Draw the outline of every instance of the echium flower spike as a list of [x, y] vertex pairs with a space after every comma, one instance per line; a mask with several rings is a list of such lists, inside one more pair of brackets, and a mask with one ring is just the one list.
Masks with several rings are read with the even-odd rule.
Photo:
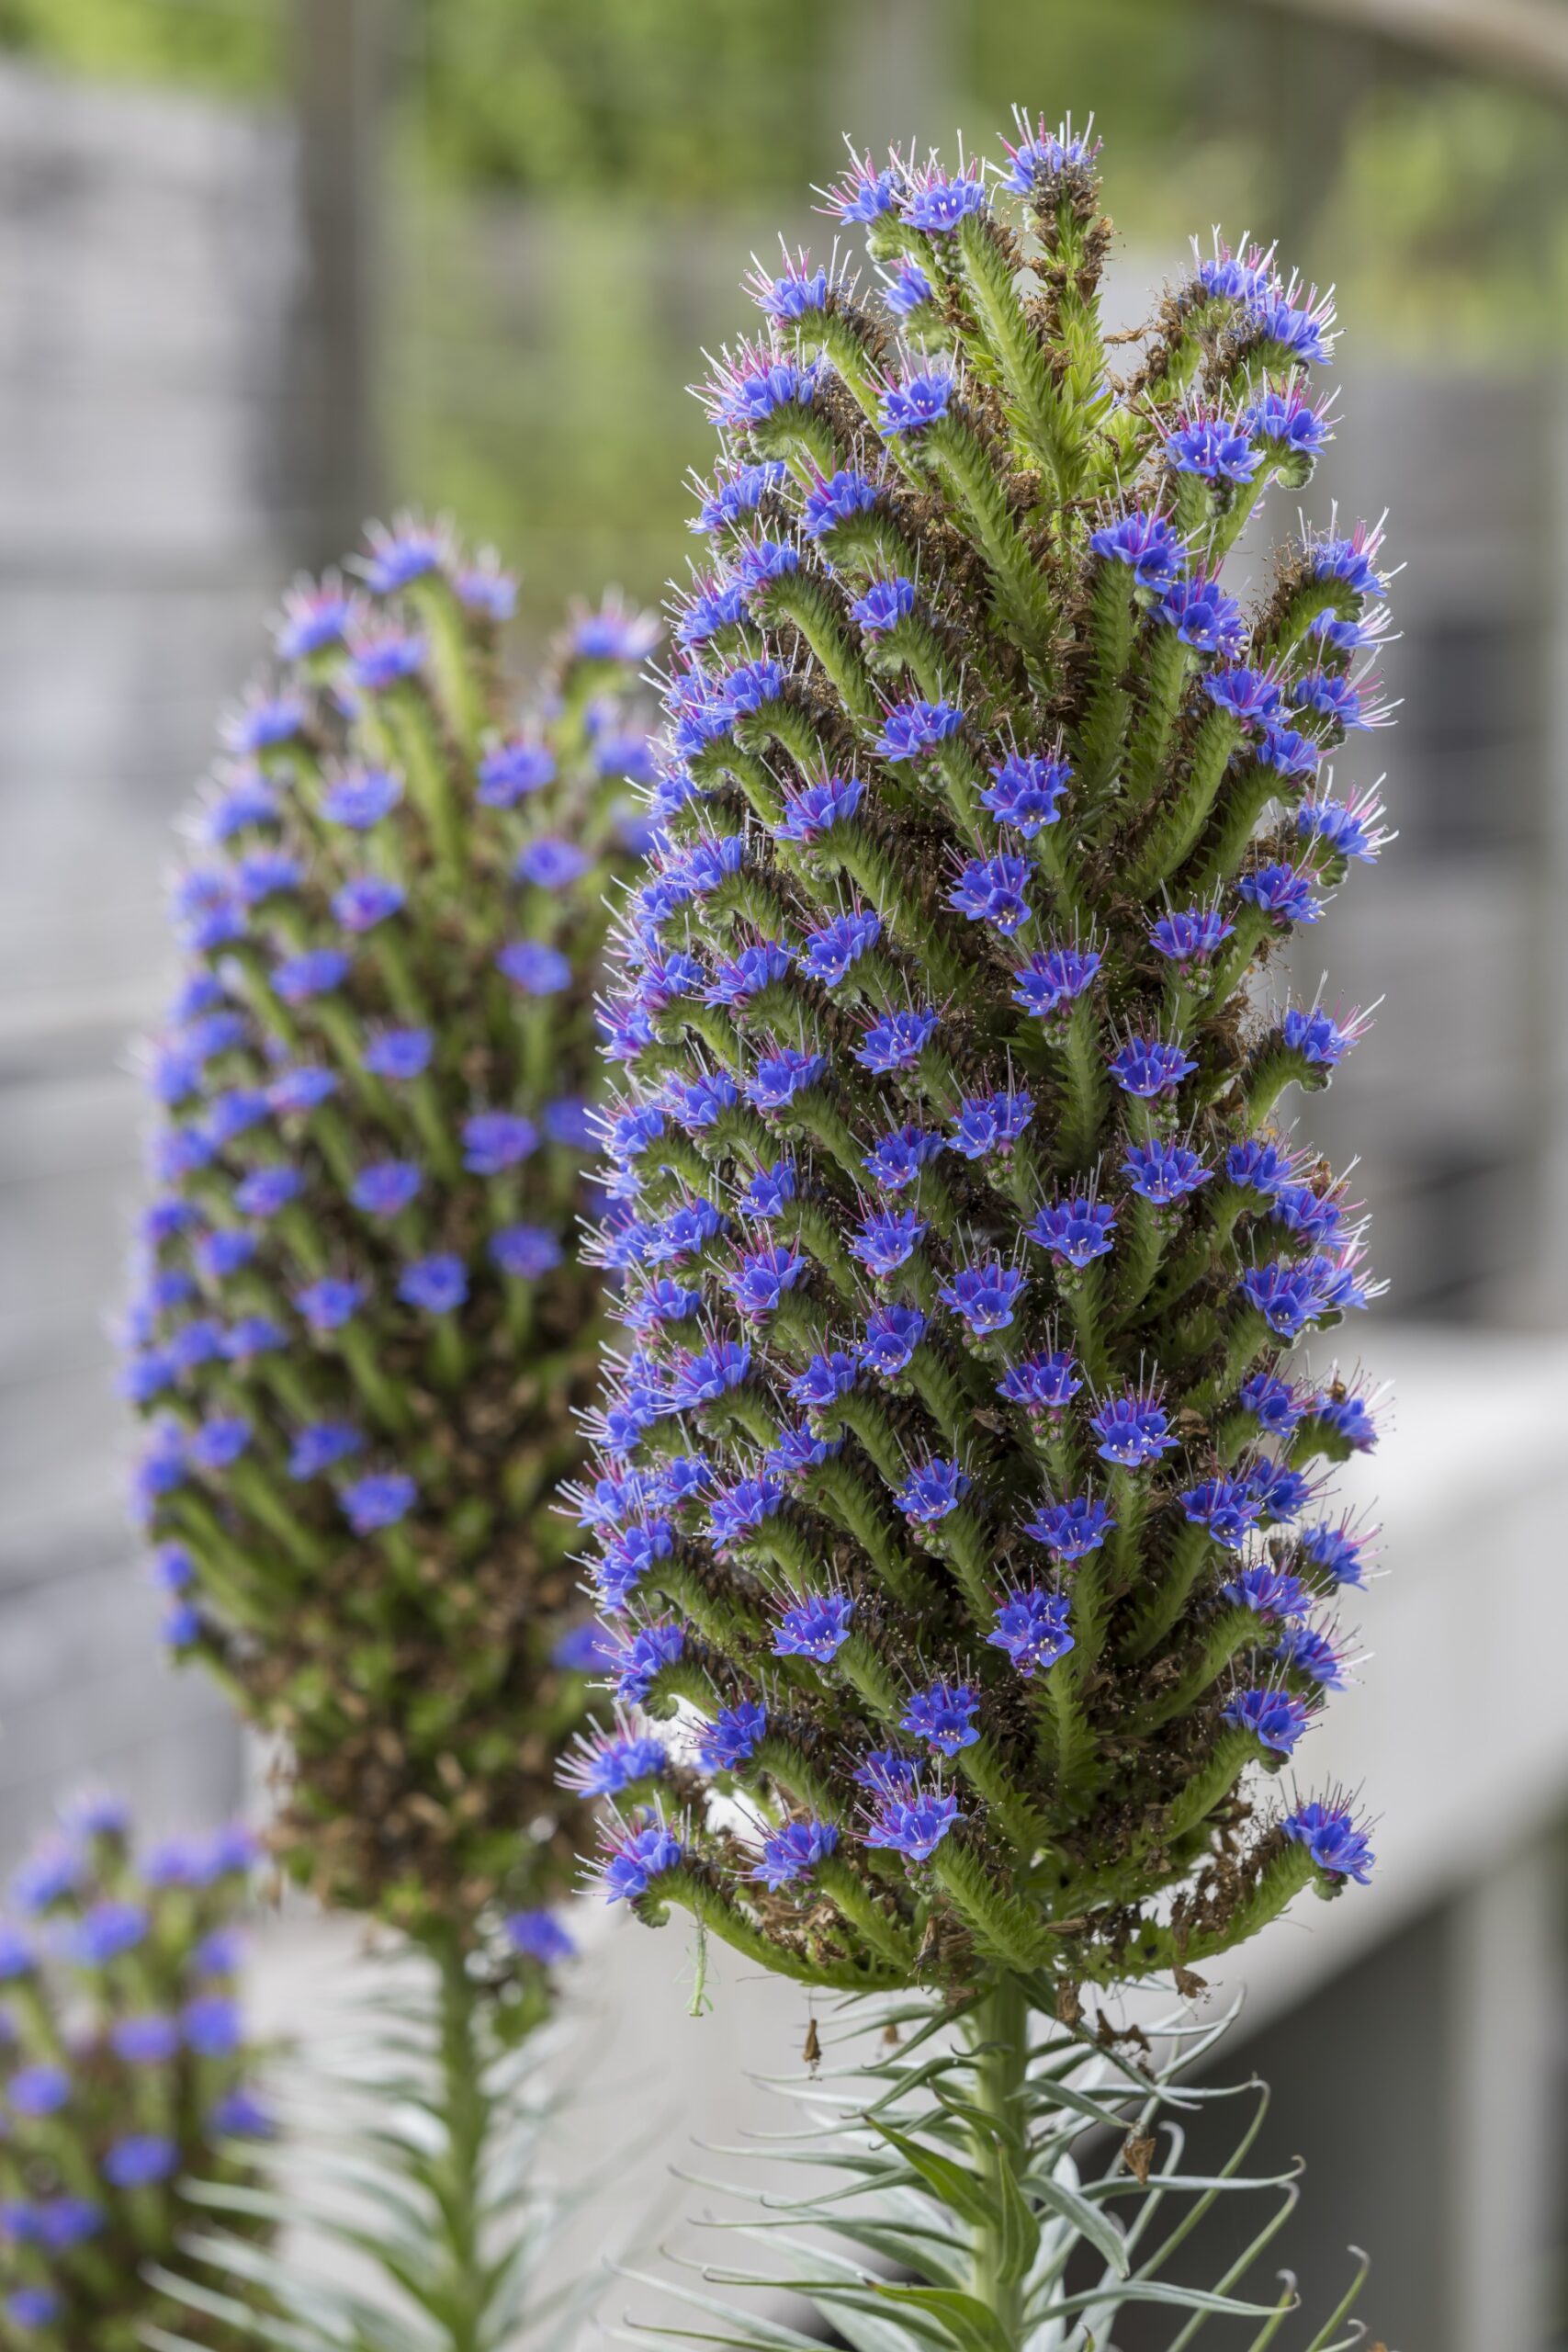
[[[657, 806], [668, 838], [625, 912], [605, 1255], [631, 1340], [595, 1419], [605, 1454], [592, 1512], [614, 1686], [649, 1716], [699, 1715], [691, 1769], [717, 1776], [726, 1804], [644, 1814], [645, 1785], [611, 1834], [609, 1891], [654, 1915], [675, 1901], [766, 1964], [827, 1985], [1123, 1980], [1226, 1950], [1311, 1883], [1325, 1894], [1366, 1872], [1366, 1838], [1341, 1804], [1269, 1805], [1264, 1774], [1310, 1769], [1312, 1723], [1340, 1672], [1330, 1605], [1361, 1564], [1321, 1513], [1322, 1471], [1374, 1434], [1367, 1413], [1314, 1403], [1280, 1369], [1292, 1348], [1371, 1295], [1338, 1187], [1269, 1124], [1278, 1097], [1323, 1086], [1359, 1033], [1344, 1013], [1271, 1005], [1257, 977], [1382, 842], [1371, 803], [1325, 801], [1318, 767], [1360, 715], [1347, 671], [1386, 585], [1375, 531], [1288, 542], [1256, 611], [1226, 584], [1226, 552], [1272, 484], [1303, 485], [1326, 432], [1305, 379], [1328, 347], [1329, 311], [1259, 255], [1201, 268], [1162, 308], [1132, 382], [1110, 372], [1097, 292], [1108, 243], [1090, 141], [1028, 124], [999, 173], [856, 163], [829, 209], [865, 232], [887, 299], [803, 260], [716, 403], [721, 454], [703, 497], [705, 640], [673, 678]], [[942, 320], [941, 352], [899, 353], [912, 311]], [[761, 1825], [751, 1843], [731, 1826], [738, 1790]]]
[[[502, 681], [498, 635], [513, 587], [494, 560], [468, 555], [446, 530], [408, 521], [372, 534], [355, 584], [297, 589], [278, 633], [279, 666], [227, 729], [233, 752], [196, 815], [200, 844], [173, 888], [184, 972], [151, 1062], [156, 1195], [144, 1216], [129, 1317], [125, 1386], [151, 1424], [135, 1489], [170, 1600], [170, 1643], [217, 1670], [251, 1718], [284, 1740], [288, 1789], [278, 1840], [289, 1868], [329, 1901], [379, 1914], [417, 1935], [502, 1951], [502, 1920], [534, 1916], [568, 1889], [584, 1817], [554, 1776], [588, 1705], [595, 1653], [567, 1528], [548, 1506], [586, 1450], [577, 1414], [592, 1396], [601, 1283], [576, 1248], [603, 1080], [596, 1017], [608, 882], [649, 830], [633, 794], [655, 776], [634, 684], [658, 630], [615, 602], [574, 616], [536, 711], [519, 717]], [[506, 1962], [540, 1992], [542, 1937], [531, 1928]]]
[[[129, 1809], [110, 1795], [93, 1795], [67, 1807], [62, 1827], [15, 1871], [0, 1924], [0, 1980], [6, 2031], [0, 2037], [0, 2341], [130, 2352], [148, 2328], [179, 2324], [182, 2341], [217, 2352], [236, 2352], [249, 2335], [215, 2316], [220, 2302], [192, 2318], [149, 2281], [198, 2220], [186, 2181], [258, 2188], [245, 2149], [271, 2133], [268, 2106], [255, 2081], [238, 1993], [243, 1947], [240, 1920], [257, 1846], [240, 1826], [135, 1849]], [[243, 2227], [252, 2239], [268, 2233], [253, 2209]]]

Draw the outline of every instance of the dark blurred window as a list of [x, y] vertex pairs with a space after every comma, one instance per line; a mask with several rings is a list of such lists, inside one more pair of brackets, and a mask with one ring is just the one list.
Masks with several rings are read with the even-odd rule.
[[1399, 1283], [1399, 1307], [1404, 1316], [1464, 1321], [1481, 1320], [1495, 1313], [1498, 1283], [1520, 1273], [1529, 1214], [1528, 1172], [1517, 1156], [1454, 1151], [1426, 1156], [1397, 1214], [1409, 1219], [1409, 1230], [1403, 1238], [1410, 1272]]
[[1419, 626], [1399, 649], [1399, 678], [1404, 699], [1398, 715], [1400, 763], [1411, 780], [1401, 797], [1400, 825], [1409, 846], [1442, 854], [1484, 847], [1517, 846], [1537, 830], [1539, 728], [1535, 699], [1540, 649], [1535, 639], [1510, 616], [1428, 621]]

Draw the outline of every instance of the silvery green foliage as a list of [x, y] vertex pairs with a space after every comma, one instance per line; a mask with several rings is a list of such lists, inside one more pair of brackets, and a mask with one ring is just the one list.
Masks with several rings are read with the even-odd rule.
[[230, 2324], [244, 2345], [281, 2352], [568, 2352], [599, 2276], [558, 2286], [541, 2284], [540, 2265], [581, 2194], [561, 2185], [550, 2152], [568, 2026], [541, 2024], [515, 2041], [486, 1986], [457, 1962], [442, 1967], [406, 1951], [374, 1961], [349, 2012], [273, 2076], [280, 2130], [255, 2186], [194, 2184], [190, 2199], [207, 2213], [185, 2233], [178, 2271], [162, 2279], [187, 2316], [148, 2336], [156, 2352], [197, 2352], [202, 2325]]
[[[639, 2325], [631, 2297], [626, 2340], [668, 2336], [748, 2352], [811, 2352], [829, 2331], [861, 2352], [1114, 2352], [1120, 2319], [1136, 2310], [1140, 2342], [1183, 2352], [1203, 2327], [1235, 2352], [1345, 2352], [1364, 2339], [1359, 2324], [1345, 2324], [1365, 2268], [1359, 2264], [1340, 2304], [1314, 2327], [1289, 2276], [1270, 2271], [1269, 2253], [1296, 2202], [1296, 2175], [1256, 2176], [1245, 2168], [1269, 2105], [1260, 2084], [1219, 2087], [1185, 2079], [1209, 2059], [1227, 2022], [1166, 2021], [1151, 2034], [1092, 2035], [1080, 2025], [1027, 2025], [1017, 1993], [978, 2004], [955, 2026], [922, 2004], [886, 2012], [889, 2047], [876, 2047], [859, 2006], [821, 2035], [822, 2068], [773, 2087], [808, 2109], [807, 2125], [725, 2152], [727, 2169], [696, 2184], [723, 2199], [703, 2225], [719, 2241], [705, 2258], [637, 2278], [691, 2308], [689, 2327]], [[1235, 2149], [1218, 2173], [1194, 2169], [1185, 2149], [1191, 2120], [1212, 2107], [1239, 2109]], [[1210, 2287], [1179, 2284], [1171, 2257], [1190, 2240], [1181, 2268], [1217, 2240]], [[787, 2296], [804, 2299], [821, 2333], [806, 2334], [787, 2317]]]
[[656, 630], [613, 602], [574, 618], [546, 686], [521, 710], [501, 656], [513, 582], [440, 528], [374, 529], [351, 586], [333, 577], [287, 599], [274, 668], [232, 717], [171, 897], [183, 967], [166, 1028], [148, 1052], [156, 1195], [144, 1214], [129, 1319], [125, 1385], [150, 1424], [135, 1490], [171, 1600], [170, 1643], [216, 1673], [245, 1713], [285, 1746], [284, 1802], [276, 1839], [290, 1870], [326, 1900], [489, 1950], [478, 1922], [557, 1897], [570, 1882], [584, 1821], [554, 1778], [558, 1753], [582, 1723], [594, 1645], [552, 1492], [584, 1453], [575, 1414], [592, 1394], [600, 1285], [575, 1246], [601, 1078], [592, 1018], [608, 879], [643, 830], [629, 796], [647, 758], [632, 686]]
[[[128, 1811], [116, 1798], [94, 1797], [70, 1809], [64, 1826], [14, 1872], [0, 1928], [0, 2346], [23, 2352], [137, 2352], [141, 2328], [170, 2310], [146, 2267], [168, 2256], [189, 2212], [185, 2182], [193, 2170], [235, 2186], [254, 2176], [273, 2118], [251, 2086], [259, 2053], [247, 2042], [240, 2004], [241, 1923], [256, 1846], [243, 1828], [136, 1845]], [[197, 2335], [200, 2352], [235, 2352], [243, 2338], [215, 2318]], [[252, 2216], [246, 2230], [264, 2235], [266, 2223]]]
[[1287, 1363], [1371, 1295], [1346, 1183], [1276, 1118], [1280, 1099], [1326, 1085], [1360, 1022], [1281, 994], [1284, 951], [1382, 839], [1371, 804], [1333, 796], [1325, 759], [1378, 713], [1362, 662], [1384, 626], [1377, 530], [1289, 538], [1249, 613], [1221, 582], [1225, 558], [1270, 485], [1303, 486], [1330, 428], [1307, 379], [1332, 346], [1332, 309], [1256, 249], [1201, 255], [1123, 355], [1102, 335], [1099, 287], [1111, 240], [1089, 141], [1028, 126], [1002, 165], [856, 162], [828, 209], [865, 231], [874, 277], [795, 257], [753, 285], [766, 334], [727, 356], [705, 390], [721, 446], [696, 521], [713, 553], [679, 609], [657, 809], [666, 831], [628, 904], [608, 1035], [626, 1078], [607, 1115], [617, 1195], [600, 1246], [625, 1281], [623, 1342], [602, 1408], [603, 1476], [583, 1499], [621, 1699], [684, 1726], [666, 1751], [631, 1722], [594, 1765], [625, 1808], [608, 1836], [607, 1890], [657, 1917], [673, 1902], [768, 1966], [826, 1985], [1127, 1980], [1234, 1947], [1309, 1886], [1326, 1895], [1369, 1874], [1369, 1839], [1343, 1797], [1276, 1800], [1270, 1788], [1348, 1667], [1336, 1612], [1366, 1573], [1364, 1536], [1325, 1507], [1325, 1471], [1377, 1434], [1359, 1385]]

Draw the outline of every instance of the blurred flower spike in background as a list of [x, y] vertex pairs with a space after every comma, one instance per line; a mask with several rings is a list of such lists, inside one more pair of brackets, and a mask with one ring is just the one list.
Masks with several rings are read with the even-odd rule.
[[377, 1914], [542, 2002], [554, 1944], [502, 1927], [566, 1895], [587, 1817], [555, 1784], [555, 1762], [583, 1718], [589, 1686], [576, 1650], [586, 1615], [552, 1493], [585, 1451], [575, 1416], [591, 1396], [600, 1282], [575, 1251], [603, 1089], [594, 1017], [607, 878], [649, 835], [632, 794], [654, 775], [634, 680], [659, 631], [615, 598], [574, 611], [533, 710], [515, 711], [497, 635], [513, 605], [510, 575], [440, 526], [408, 516], [372, 532], [348, 573], [292, 589], [276, 632], [278, 660], [226, 725], [228, 749], [190, 821], [193, 847], [171, 893], [184, 967], [164, 1029], [148, 1049], [152, 1179], [126, 1317], [125, 1390], [149, 1424], [133, 1499], [152, 1538], [175, 1653], [201, 1661], [283, 1747], [277, 1847], [289, 1871], [330, 1902]]
[[[0, 1935], [0, 2311], [8, 2343], [135, 2352], [144, 2325], [173, 2321], [176, 2307], [143, 2278], [144, 2266], [174, 2259], [179, 2235], [197, 2218], [181, 2188], [187, 2176], [235, 2185], [248, 2180], [252, 2148], [273, 2130], [240, 2006], [241, 1926], [258, 1845], [241, 1826], [135, 1847], [129, 1809], [111, 1795], [92, 1795], [67, 1806], [60, 1828], [12, 1873]], [[237, 2352], [242, 2337], [209, 2318], [196, 2320], [190, 2341], [217, 2352]]]

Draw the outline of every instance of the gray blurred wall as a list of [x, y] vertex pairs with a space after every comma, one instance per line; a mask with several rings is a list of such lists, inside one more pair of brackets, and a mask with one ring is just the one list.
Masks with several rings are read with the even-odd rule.
[[287, 573], [296, 528], [288, 503], [282, 424], [297, 281], [293, 154], [287, 127], [177, 97], [95, 90], [4, 63], [0, 82], [0, 1851], [44, 1816], [62, 1782], [112, 1775], [164, 1822], [216, 1813], [239, 1793], [237, 1738], [203, 1678], [170, 1675], [159, 1662], [158, 1609], [127, 1531], [121, 1501], [130, 1440], [106, 1330], [140, 1189], [138, 1090], [124, 1063], [126, 1034], [156, 1018], [164, 954], [160, 898], [169, 823], [209, 756], [216, 709], [244, 678], [259, 642], [258, 619]]

